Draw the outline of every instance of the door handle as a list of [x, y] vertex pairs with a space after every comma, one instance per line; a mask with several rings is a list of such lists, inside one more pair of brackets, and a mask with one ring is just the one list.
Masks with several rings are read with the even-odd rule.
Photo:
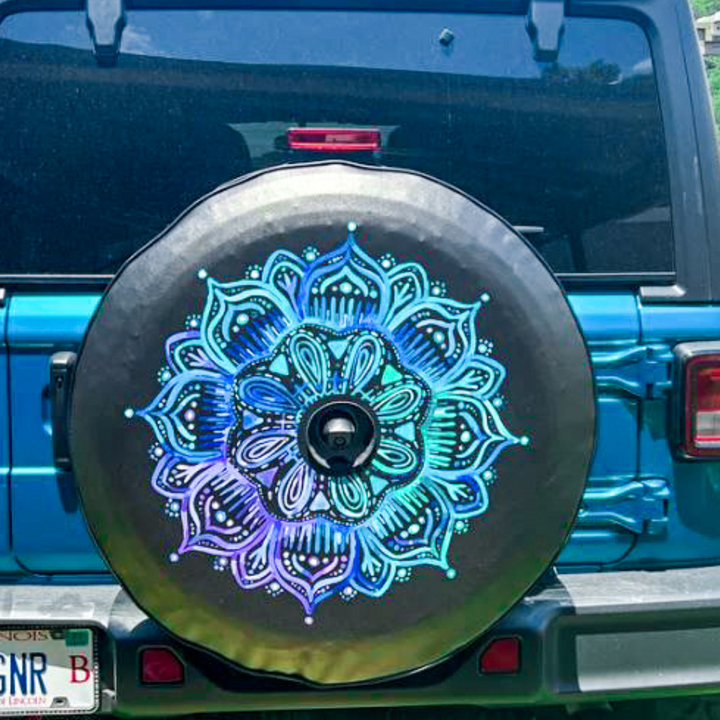
[[51, 358], [50, 365], [50, 394], [53, 454], [54, 464], [57, 469], [67, 471], [71, 470], [72, 465], [70, 456], [69, 441], [69, 413], [72, 378], [77, 357], [76, 353], [68, 351], [55, 353]]

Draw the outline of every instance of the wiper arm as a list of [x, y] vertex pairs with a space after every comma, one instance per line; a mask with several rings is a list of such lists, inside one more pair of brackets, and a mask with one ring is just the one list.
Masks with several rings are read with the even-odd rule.
[[93, 50], [97, 63], [102, 67], [114, 66], [118, 58], [123, 31], [126, 25], [126, 20], [124, 0], [87, 0], [86, 13], [86, 22], [93, 45]]

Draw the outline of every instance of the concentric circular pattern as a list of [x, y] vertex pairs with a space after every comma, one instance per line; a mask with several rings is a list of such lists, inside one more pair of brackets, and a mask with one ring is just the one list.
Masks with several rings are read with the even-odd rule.
[[[492, 341], [476, 337], [476, 328], [491, 299], [485, 292], [472, 304], [447, 298], [444, 284], [430, 280], [419, 263], [396, 263], [392, 257], [372, 258], [357, 244], [355, 223], [348, 223], [348, 239], [325, 255], [310, 247], [301, 256], [279, 249], [263, 265], [247, 268], [246, 278], [221, 284], [200, 269], [199, 279], [208, 283], [203, 315], [189, 317], [186, 328], [166, 340], [167, 366], [159, 370], [160, 391], [144, 409], [126, 409], [125, 416], [149, 422], [157, 441], [149, 451], [156, 463], [152, 487], [167, 500], [167, 514], [181, 521], [184, 539], [169, 560], [176, 562], [189, 552], [211, 555], [217, 570], [228, 570], [242, 590], [264, 589], [272, 595], [288, 593], [300, 602], [308, 625], [318, 604], [331, 598], [382, 597], [395, 581], [408, 581], [414, 566], [435, 566], [450, 579], [456, 575], [447, 558], [453, 534], [468, 532], [472, 520], [488, 510], [494, 460], [509, 446], [529, 444], [528, 437], [513, 435], [503, 424], [500, 391], [506, 372], [491, 356]], [[309, 409], [343, 398], [365, 405], [377, 423], [377, 444], [369, 460], [344, 474], [322, 473], [300, 448], [301, 429]]]

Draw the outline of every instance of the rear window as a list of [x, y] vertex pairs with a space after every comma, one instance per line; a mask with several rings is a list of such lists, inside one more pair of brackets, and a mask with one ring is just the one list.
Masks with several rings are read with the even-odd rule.
[[[459, 187], [519, 226], [557, 273], [606, 274], [666, 273], [673, 271], [673, 246], [666, 153], [650, 49], [643, 31], [632, 23], [607, 19], [569, 18], [557, 63], [536, 63], [522, 16], [425, 13], [306, 11], [130, 11], [118, 65], [100, 69], [92, 56], [84, 15], [79, 12], [39, 12], [10, 16], [0, 26], [0, 274], [112, 274], [130, 254], [164, 228], [184, 207], [216, 186], [251, 171], [283, 163], [337, 157], [422, 171]], [[381, 149], [353, 155], [290, 150], [287, 130], [303, 126], [379, 128]], [[455, 37], [450, 43], [439, 41], [445, 29]]]

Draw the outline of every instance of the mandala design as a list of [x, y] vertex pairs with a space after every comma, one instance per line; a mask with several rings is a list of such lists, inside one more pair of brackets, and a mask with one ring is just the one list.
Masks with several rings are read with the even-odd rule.
[[[397, 263], [390, 255], [374, 259], [358, 246], [352, 222], [346, 242], [325, 255], [310, 247], [300, 257], [283, 249], [273, 253], [264, 265], [248, 267], [245, 279], [222, 284], [201, 270], [198, 277], [208, 284], [203, 314], [187, 318], [186, 329], [169, 337], [165, 346], [167, 366], [159, 370], [160, 392], [145, 409], [125, 409], [126, 418], [140, 417], [150, 424], [156, 439], [149, 452], [156, 465], [151, 486], [166, 499], [166, 513], [182, 524], [182, 542], [169, 558], [173, 563], [189, 552], [211, 555], [215, 569], [229, 572], [242, 590], [263, 588], [272, 596], [287, 592], [301, 603], [308, 625], [318, 604], [334, 595], [349, 601], [359, 595], [381, 598], [395, 582], [408, 581], [414, 566], [435, 566], [453, 579], [448, 557], [452, 535], [469, 531], [470, 521], [488, 510], [488, 487], [494, 480], [493, 462], [506, 447], [530, 442], [509, 432], [501, 418], [504, 366], [490, 357], [493, 343], [476, 335], [479, 315], [490, 299], [485, 293], [473, 304], [448, 299], [443, 283], [429, 281], [425, 269], [417, 263]], [[309, 408], [334, 398], [356, 399], [374, 417], [378, 436], [371, 460], [341, 476], [323, 473], [309, 459], [298, 438]]]

